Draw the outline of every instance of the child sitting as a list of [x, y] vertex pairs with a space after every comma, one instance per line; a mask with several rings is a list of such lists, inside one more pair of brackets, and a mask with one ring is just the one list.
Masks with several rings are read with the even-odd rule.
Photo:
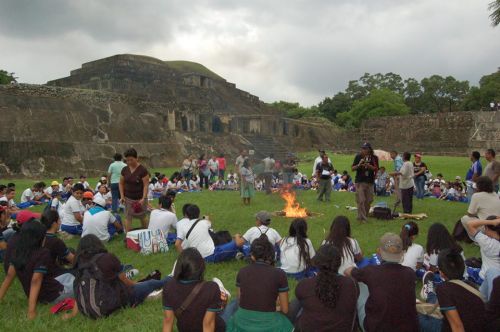
[[94, 205], [84, 213], [82, 227], [82, 236], [90, 234], [97, 236], [100, 240], [105, 242], [111, 240], [115, 234], [123, 229], [121, 224], [111, 212], [105, 209], [105, 200], [101, 197], [96, 197], [93, 201]]
[[226, 185], [225, 181], [221, 178], [219, 178], [212, 186], [214, 191], [215, 190], [224, 190], [226, 189]]
[[307, 237], [307, 224], [305, 220], [301, 218], [296, 218], [291, 224], [289, 230], [289, 235], [280, 241], [280, 253], [281, 269], [287, 273], [287, 276], [300, 280], [314, 275], [311, 260], [315, 256], [315, 251], [311, 241]]
[[238, 184], [234, 177], [234, 176], [231, 175], [228, 180], [226, 186], [227, 190], [238, 190]]
[[189, 191], [188, 183], [186, 181], [184, 177], [181, 177], [177, 183], [176, 186], [178, 192], [185, 192]]
[[243, 246], [243, 252], [247, 257], [250, 253], [250, 246], [254, 240], [258, 239], [261, 235], [265, 234], [270, 243], [274, 246], [278, 246], [282, 238], [276, 230], [270, 227], [271, 221], [271, 214], [266, 211], [260, 211], [255, 215], [256, 221], [256, 226], [252, 227], [242, 236], [235, 239], [236, 243], [239, 247]]
[[167, 238], [167, 242], [170, 244], [174, 243], [176, 239], [176, 235], [175, 233], [177, 221], [177, 217], [174, 213], [170, 211], [172, 204], [172, 198], [169, 196], [161, 196], [158, 201], [158, 208], [151, 211], [149, 222], [148, 229], [155, 231], [157, 230], [161, 230]]

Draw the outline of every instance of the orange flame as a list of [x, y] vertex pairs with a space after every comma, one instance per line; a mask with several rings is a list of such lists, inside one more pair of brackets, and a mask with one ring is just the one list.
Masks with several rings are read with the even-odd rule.
[[296, 196], [295, 192], [291, 191], [285, 191], [281, 193], [281, 197], [286, 201], [286, 204], [283, 210], [287, 218], [288, 217], [298, 218], [301, 217], [307, 217], [308, 215], [306, 209], [300, 207], [299, 203], [296, 202]]

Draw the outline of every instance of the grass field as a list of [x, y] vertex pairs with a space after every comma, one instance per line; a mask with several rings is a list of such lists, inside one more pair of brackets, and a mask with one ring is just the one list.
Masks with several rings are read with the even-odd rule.
[[[47, 305], [38, 305], [38, 318], [32, 322], [26, 321], [27, 300], [17, 280], [8, 292], [7, 296], [0, 304], [0, 330], [5, 331], [109, 331], [115, 329], [122, 331], [160, 331], [162, 320], [162, 311], [161, 300], [152, 300], [135, 309], [123, 310], [106, 319], [95, 321], [79, 316], [70, 321], [62, 321], [60, 317], [51, 315]], [[343, 214], [351, 219], [353, 236], [358, 240], [365, 256], [375, 252], [380, 236], [389, 231], [399, 233], [403, 221], [399, 220], [387, 221], [369, 220], [368, 224], [360, 225], [355, 221], [355, 213], [345, 209], [345, 205], [355, 205], [354, 194], [334, 192], [331, 203], [317, 202], [314, 191], [299, 191], [297, 195], [298, 201], [310, 210], [322, 215], [308, 219], [309, 235], [315, 247], [319, 246], [334, 217]], [[209, 216], [216, 230], [228, 230], [233, 234], [237, 232], [243, 233], [254, 224], [254, 214], [260, 210], [279, 211], [283, 206], [283, 200], [276, 194], [268, 196], [258, 192], [251, 206], [243, 206], [237, 192], [203, 192], [179, 194], [175, 202], [178, 213], [184, 203], [195, 203], [199, 205], [203, 214]], [[421, 235], [415, 241], [425, 246], [427, 229], [433, 222], [440, 222], [446, 225], [450, 231], [455, 223], [466, 211], [467, 205], [463, 203], [440, 201], [430, 198], [420, 201], [414, 201], [414, 213], [424, 212], [428, 214], [429, 218], [418, 222]], [[169, 273], [177, 256], [175, 250], [162, 254], [144, 256], [125, 249], [120, 237], [107, 245], [108, 249], [119, 257], [123, 263], [132, 264], [141, 271], [140, 278], [155, 269], [159, 269], [165, 275]], [[443, 173], [446, 179], [452, 179], [457, 175], [463, 175], [471, 163], [465, 158], [425, 156], [424, 160], [429, 166], [433, 174]], [[206, 278], [219, 277], [233, 294], [235, 290], [235, 278], [238, 270], [246, 264], [240, 260], [207, 266]], [[336, 168], [340, 171], [349, 169], [353, 156], [331, 155]], [[271, 225], [283, 236], [287, 234], [290, 220], [282, 217], [275, 217]], [[312, 171], [312, 160], [316, 157], [315, 153], [301, 155], [300, 170], [309, 175]], [[36, 180], [0, 179], [0, 183], [17, 182], [18, 194]], [[465, 256], [479, 256], [478, 247], [464, 244]], [[69, 246], [76, 247], [78, 239], [67, 240]], [[393, 203], [393, 197], [388, 198], [377, 198], [376, 201], [384, 200]], [[169, 175], [174, 169], [160, 169]], [[3, 268], [0, 270], [0, 281], [4, 278]], [[91, 186], [95, 184], [96, 179], [90, 179]], [[138, 227], [139, 223], [136, 219], [133, 226]], [[290, 281], [291, 289], [296, 285]], [[390, 162], [385, 165], [392, 169]], [[51, 179], [42, 179], [49, 183]], [[292, 290], [291, 298], [295, 297]], [[43, 209], [39, 207], [33, 210]]]

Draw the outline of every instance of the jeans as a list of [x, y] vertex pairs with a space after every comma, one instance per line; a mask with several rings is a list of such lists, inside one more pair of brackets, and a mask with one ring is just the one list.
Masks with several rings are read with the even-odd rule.
[[[420, 331], [431, 332], [437, 332], [441, 331], [442, 321], [441, 319], [437, 319], [437, 318], [422, 314], [419, 313], [418, 316]], [[426, 301], [427, 303], [436, 304], [438, 301], [436, 294], [434, 292], [430, 292], [432, 293], [429, 293]]]
[[485, 299], [490, 300], [491, 292], [493, 288], [493, 283], [494, 279], [500, 276], [500, 269], [492, 267], [493, 268], [490, 268], [486, 271], [484, 280], [482, 284], [481, 285], [480, 290]]
[[117, 183], [112, 183], [111, 185], [112, 203], [112, 212], [115, 213], [118, 211], [119, 201], [121, 197], [120, 195], [119, 188], [119, 184]]
[[82, 225], [71, 226], [62, 224], [60, 230], [73, 235], [81, 235], [83, 230], [82, 229]]
[[239, 307], [238, 300], [232, 300], [231, 302], [227, 304], [226, 308], [224, 310], [220, 315], [221, 318], [227, 323], [234, 314], [238, 309]]
[[422, 199], [424, 198], [425, 190], [424, 191], [426, 178], [425, 176], [419, 176], [414, 178], [415, 185], [416, 191], [416, 195], [417, 199]]
[[168, 281], [172, 280], [172, 277], [168, 276], [161, 280], [151, 279], [143, 282], [139, 282], [133, 285], [132, 289], [132, 293], [129, 298], [130, 306], [134, 307], [142, 303], [147, 297], [150, 294], [154, 291], [159, 289], [163, 287]]
[[302, 280], [303, 279], [314, 277], [317, 274], [318, 270], [317, 268], [310, 268], [303, 271], [295, 273], [286, 273], [287, 277], [289, 278], [293, 278], [298, 281]]
[[294, 173], [283, 172], [283, 184], [292, 184], [293, 182]]
[[322, 201], [324, 196], [326, 201], [330, 201], [331, 191], [332, 193], [332, 187], [331, 180], [330, 178], [326, 179], [321, 179], [320, 177], [319, 181], [319, 185], [318, 192], [319, 190], [318, 196], [318, 200]]
[[215, 247], [214, 252], [212, 255], [205, 257], [205, 261], [211, 263], [215, 263], [229, 260], [234, 258], [240, 249], [238, 247], [234, 241], [231, 241], [231, 242], [221, 245]]

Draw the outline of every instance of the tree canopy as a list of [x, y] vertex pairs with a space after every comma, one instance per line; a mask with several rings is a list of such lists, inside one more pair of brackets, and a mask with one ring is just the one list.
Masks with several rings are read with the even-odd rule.
[[9, 84], [12, 82], [16, 82], [16, 78], [14, 77], [14, 73], [8, 73], [7, 71], [3, 70], [0, 69], [0, 84]]

